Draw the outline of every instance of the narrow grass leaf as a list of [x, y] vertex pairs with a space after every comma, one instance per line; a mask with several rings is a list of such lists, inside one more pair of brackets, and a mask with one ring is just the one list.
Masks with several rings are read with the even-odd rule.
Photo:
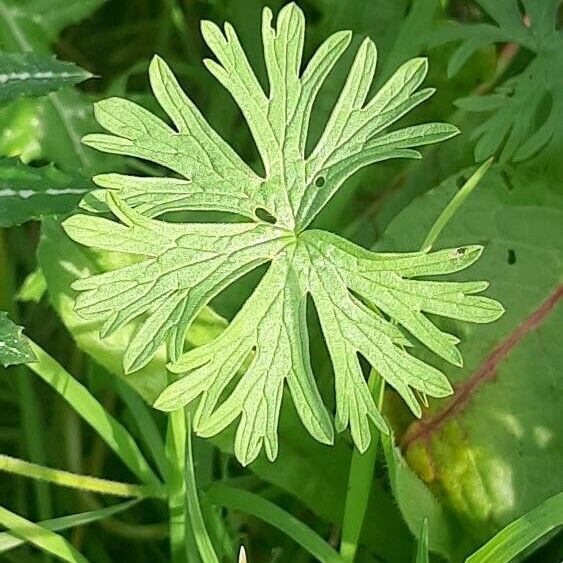
[[428, 520], [424, 519], [419, 537], [417, 546], [416, 563], [429, 563], [428, 538]]
[[6, 527], [13, 535], [58, 558], [69, 563], [88, 563], [88, 560], [75, 549], [66, 539], [50, 530], [34, 523], [0, 506], [0, 526]]
[[[56, 518], [37, 523], [37, 525], [53, 532], [61, 531], [93, 523], [120, 513], [138, 504], [138, 499], [121, 503], [105, 508]], [[0, 554], [21, 546], [27, 542], [8, 532], [0, 533]]]
[[512, 522], [498, 533], [480, 549], [467, 558], [466, 563], [510, 563], [535, 542], [547, 534], [563, 525], [563, 492], [548, 499], [543, 503], [526, 514]]
[[61, 395], [69, 404], [100, 436], [134, 474], [145, 484], [158, 488], [161, 484], [157, 477], [145, 459], [136, 443], [127, 430], [114, 418], [109, 414], [95, 397], [79, 382], [74, 378], [55, 360], [37, 345], [29, 341], [32, 350], [38, 361], [29, 364], [29, 368]]
[[223, 484], [215, 484], [207, 492], [207, 496], [213, 504], [242, 512], [260, 519], [281, 531], [291, 538], [315, 558], [324, 563], [344, 563], [344, 559], [326, 542], [309, 527], [284, 510], [268, 500], [256, 494]]
[[478, 168], [449, 202], [437, 219], [429, 231], [422, 245], [422, 252], [429, 252], [440, 234], [446, 225], [477, 186], [492, 164], [494, 159], [490, 158]]

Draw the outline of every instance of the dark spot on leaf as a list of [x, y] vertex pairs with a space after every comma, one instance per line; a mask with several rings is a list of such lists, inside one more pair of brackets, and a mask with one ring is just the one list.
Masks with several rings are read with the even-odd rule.
[[273, 224], [277, 223], [277, 219], [268, 211], [264, 208], [259, 207], [261, 208], [256, 208], [255, 213], [256, 217], [261, 220], [268, 223]]
[[315, 186], [319, 188], [322, 188], [325, 184], [325, 177], [321, 176], [319, 176], [315, 181]]
[[461, 189], [465, 183], [466, 183], [467, 179], [465, 175], [460, 175], [456, 180], [456, 185], [458, 189]]
[[526, 9], [522, 0], [517, 0], [517, 7], [523, 19], [524, 18], [527, 16]]
[[508, 191], [512, 191], [514, 189], [514, 185], [510, 176], [505, 170], [501, 171], [501, 176], [503, 180]]
[[461, 247], [456, 249], [456, 255], [457, 257], [461, 257], [465, 255], [467, 251], [467, 248], [465, 247]]
[[516, 255], [514, 250], [513, 249], [509, 249], [507, 253], [507, 261], [509, 265], [512, 265], [516, 263]]

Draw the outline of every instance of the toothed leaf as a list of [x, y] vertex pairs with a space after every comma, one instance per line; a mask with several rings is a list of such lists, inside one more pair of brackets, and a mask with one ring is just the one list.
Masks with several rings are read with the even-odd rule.
[[[347, 80], [317, 144], [307, 155], [308, 127], [315, 98], [321, 85], [348, 45], [351, 34], [341, 31], [326, 40], [306, 65], [302, 64], [305, 18], [294, 3], [280, 10], [275, 29], [270, 9], [264, 11], [262, 31], [269, 90], [263, 92], [233, 28], [226, 23], [223, 31], [208, 21], [202, 25], [203, 36], [215, 59], [206, 61], [207, 68], [233, 96], [249, 126], [264, 165], [264, 177], [257, 174], [216, 133], [179, 86], [167, 65], [156, 56], [149, 70], [154, 94], [172, 122], [166, 123], [131, 101], [112, 99], [98, 103], [95, 115], [109, 134], [88, 135], [84, 142], [100, 150], [142, 158], [166, 167], [180, 177], [157, 179], [109, 174], [94, 179], [102, 189], [90, 194], [81, 205], [90, 212], [111, 210], [117, 219], [81, 214], [64, 222], [67, 234], [86, 246], [139, 255], [136, 264], [77, 281], [77, 311], [86, 318], [106, 319], [101, 334], [108, 335], [133, 319], [142, 319], [124, 356], [125, 371], [139, 370], [166, 342], [171, 371], [182, 376], [161, 394], [154, 406], [169, 412], [199, 399], [193, 427], [200, 436], [212, 436], [238, 419], [234, 451], [243, 465], [255, 460], [263, 447], [269, 459], [277, 457], [277, 423], [286, 386], [304, 425], [317, 440], [332, 443], [333, 425], [317, 388], [310, 359], [306, 317], [308, 295], [316, 307], [335, 371], [337, 431], [350, 427], [356, 446], [364, 452], [370, 441], [369, 420], [384, 432], [387, 427], [369, 392], [359, 361], [359, 353], [397, 390], [417, 416], [422, 411], [414, 391], [440, 398], [452, 392], [444, 374], [405, 351], [413, 336], [448, 361], [461, 366], [456, 337], [440, 331], [425, 313], [476, 322], [491, 322], [503, 312], [500, 304], [475, 294], [486, 289], [486, 283], [427, 281], [427, 277], [454, 272], [466, 268], [479, 258], [482, 247], [470, 246], [429, 253], [384, 254], [371, 252], [330, 233], [307, 228], [347, 178], [366, 165], [393, 158], [421, 158], [415, 147], [444, 140], [458, 132], [452, 125], [435, 123], [390, 130], [396, 121], [432, 94], [432, 89], [418, 90], [428, 71], [425, 59], [407, 61], [371, 99], [367, 99], [377, 60], [376, 46], [367, 38], [359, 48]], [[184, 333], [202, 308], [231, 283], [261, 264], [269, 264], [266, 273], [226, 330], [211, 343], [184, 352]], [[236, 214], [238, 221], [227, 223], [174, 224], [158, 218], [166, 212], [183, 210], [225, 211]]]
[[0, 311], [0, 363], [5, 367], [25, 363], [33, 362], [35, 357], [26, 339], [22, 334], [23, 329], [8, 318], [7, 313]]

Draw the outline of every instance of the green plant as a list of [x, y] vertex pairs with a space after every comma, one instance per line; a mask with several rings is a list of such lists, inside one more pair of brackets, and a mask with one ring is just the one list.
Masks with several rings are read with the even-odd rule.
[[[559, 561], [561, 516], [558, 371], [560, 356], [561, 244], [558, 228], [562, 216], [558, 84], [561, 2], [403, 0], [394, 1], [302, 0], [302, 6], [247, 0], [241, 2], [0, 0], [0, 103], [0, 202], [0, 393], [0, 555], [8, 561], [180, 563], [311, 561], [350, 563]], [[475, 120], [474, 109], [490, 112], [485, 121]], [[495, 52], [489, 43], [507, 43]]]
[[[281, 10], [275, 29], [271, 27], [272, 13], [265, 9], [262, 28], [270, 91], [267, 97], [250, 67], [233, 28], [226, 24], [224, 36], [216, 26], [203, 22], [203, 37], [220, 62], [206, 61], [206, 65], [237, 101], [253, 134], [267, 174], [258, 176], [220, 139], [181, 90], [166, 64], [159, 57], [152, 60], [150, 74], [153, 92], [175, 125], [174, 130], [139, 106], [116, 98], [96, 104], [97, 120], [114, 135], [96, 134], [85, 137], [87, 145], [109, 152], [144, 158], [180, 173], [186, 180], [105, 175], [94, 180], [108, 189], [105, 202], [120, 222], [78, 214], [65, 221], [64, 230], [80, 244], [147, 257], [127, 267], [75, 282], [73, 288], [84, 292], [77, 300], [77, 311], [87, 318], [104, 318], [101, 336], [110, 335], [131, 320], [145, 314], [124, 355], [125, 373], [135, 372], [147, 363], [165, 341], [173, 373], [188, 374], [163, 392], [154, 406], [173, 411], [201, 396], [193, 425], [200, 436], [213, 436], [241, 416], [235, 439], [235, 455], [245, 465], [255, 460], [263, 445], [270, 460], [278, 456], [277, 421], [286, 381], [302, 422], [318, 441], [333, 443], [332, 423], [317, 391], [309, 358], [306, 319], [307, 294], [314, 300], [335, 371], [336, 427], [340, 432], [350, 425], [355, 444], [363, 452], [371, 440], [368, 418], [384, 431], [386, 427], [366, 385], [357, 356], [359, 352], [398, 391], [417, 417], [423, 411], [411, 388], [431, 397], [449, 396], [452, 387], [441, 373], [404, 352], [410, 341], [387, 318], [402, 326], [437, 354], [456, 365], [462, 365], [455, 337], [437, 329], [422, 313], [426, 312], [473, 322], [491, 322], [500, 316], [503, 308], [489, 299], [472, 296], [488, 287], [484, 282], [461, 284], [410, 280], [417, 277], [456, 272], [477, 261], [483, 248], [474, 246], [399, 255], [374, 254], [328, 232], [306, 229], [345, 180], [363, 166], [391, 158], [420, 156], [411, 147], [441, 141], [457, 133], [453, 126], [435, 123], [385, 132], [398, 118], [429, 97], [433, 90], [416, 91], [426, 74], [426, 61], [417, 58], [404, 64], [370, 101], [366, 99], [376, 65], [376, 46], [368, 39], [362, 44], [323, 135], [307, 157], [305, 153], [311, 108], [325, 78], [350, 41], [349, 33], [335, 34], [320, 47], [300, 76], [305, 21], [295, 3]], [[182, 356], [186, 331], [203, 306], [238, 278], [266, 261], [272, 263], [258, 286], [221, 337]], [[221, 210], [247, 218], [245, 222], [181, 225], [146, 218], [126, 203], [133, 197], [150, 216], [173, 210]], [[245, 372], [224, 403], [219, 401], [241, 367]], [[162, 193], [175, 196], [164, 203]]]

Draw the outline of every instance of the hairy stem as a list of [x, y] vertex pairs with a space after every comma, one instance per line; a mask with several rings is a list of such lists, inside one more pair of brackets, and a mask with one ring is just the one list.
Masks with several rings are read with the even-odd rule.
[[157, 491], [152, 491], [149, 487], [86, 476], [47, 467], [9, 456], [0, 454], [0, 471], [2, 471], [56, 484], [62, 486], [110, 495], [124, 497], [144, 498], [154, 496]]

